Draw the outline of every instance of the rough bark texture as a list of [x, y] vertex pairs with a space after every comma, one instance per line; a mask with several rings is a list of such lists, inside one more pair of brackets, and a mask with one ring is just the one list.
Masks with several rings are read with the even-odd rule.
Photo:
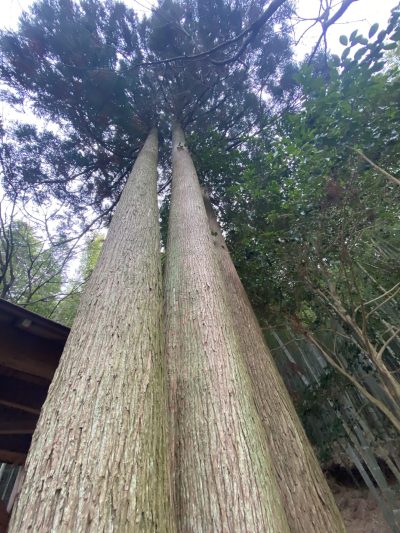
[[204, 198], [209, 224], [220, 272], [223, 278], [228, 298], [229, 310], [233, 318], [236, 329], [240, 332], [240, 346], [253, 384], [254, 398], [258, 411], [261, 415], [268, 439], [269, 448], [291, 531], [309, 533], [327, 532], [332, 533], [345, 531], [341, 517], [327, 483], [297, 415], [286, 388], [273, 361], [272, 355], [265, 344], [262, 332], [231, 258], [210, 202], [205, 193]]
[[165, 375], [161, 355], [161, 286], [158, 213], [156, 190], [157, 134], [153, 129], [139, 155], [119, 203], [98, 263], [86, 290], [37, 427], [28, 459], [26, 478], [11, 521], [10, 532], [56, 533], [105, 532], [173, 532], [168, 467]]
[[178, 531], [186, 533], [191, 532], [272, 532], [283, 533], [289, 530], [270, 460], [265, 433], [253, 401], [249, 377], [240, 353], [240, 348], [224, 298], [223, 282], [218, 270], [198, 179], [180, 127], [175, 125], [173, 131], [173, 179], [168, 241], [165, 290], [166, 348], [169, 368], [170, 400], [174, 431], [174, 481]]

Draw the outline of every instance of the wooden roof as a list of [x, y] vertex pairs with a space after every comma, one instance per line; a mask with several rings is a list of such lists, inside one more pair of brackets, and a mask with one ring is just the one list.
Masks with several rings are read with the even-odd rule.
[[0, 298], [0, 462], [23, 464], [30, 446], [31, 438], [34, 430], [52, 378], [56, 369], [67, 338], [69, 333], [69, 328]]

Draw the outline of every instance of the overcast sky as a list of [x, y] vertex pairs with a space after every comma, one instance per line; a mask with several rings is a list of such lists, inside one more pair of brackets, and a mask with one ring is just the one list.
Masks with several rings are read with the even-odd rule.
[[[383, 28], [390, 14], [390, 10], [398, 4], [398, 0], [358, 0], [349, 8], [344, 17], [340, 19], [340, 23], [329, 29], [328, 36], [328, 44], [332, 51], [340, 53], [343, 47], [339, 44], [339, 36], [344, 33], [348, 35], [357, 28], [366, 34], [373, 23], [378, 22]], [[0, 26], [10, 28], [16, 26], [20, 13], [32, 4], [32, 0], [0, 0]], [[306, 18], [315, 16], [318, 10], [319, 0], [298, 0], [297, 2], [299, 15]], [[125, 0], [126, 4], [134, 8], [141, 16], [145, 13], [149, 14], [151, 6], [155, 4], [156, 0]], [[306, 35], [298, 52], [299, 57], [309, 51], [319, 34], [316, 27], [315, 31], [311, 31]]]

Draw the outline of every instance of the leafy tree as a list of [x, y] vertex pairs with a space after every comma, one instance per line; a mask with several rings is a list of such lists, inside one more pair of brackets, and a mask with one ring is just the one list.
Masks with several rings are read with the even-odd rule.
[[59, 259], [53, 250], [45, 245], [42, 240], [38, 239], [34, 232], [28, 224], [20, 220], [14, 220], [6, 224], [1, 224], [0, 245], [0, 277], [1, 297], [25, 307], [40, 314], [48, 316], [55, 305], [61, 288], [62, 276], [62, 267]]
[[11, 151], [17, 165], [7, 173], [6, 186], [25, 188], [29, 185], [34, 187], [34, 194], [51, 194], [81, 209], [85, 205], [106, 215], [110, 204], [115, 205], [149, 122], [150, 106], [145, 103], [151, 95], [150, 85], [144, 86], [140, 74], [132, 72], [132, 64], [141, 60], [142, 53], [139, 47], [138, 23], [134, 12], [121, 3], [84, 1], [78, 4], [68, 0], [50, 0], [34, 4], [30, 13], [22, 15], [18, 32], [4, 32], [1, 39], [1, 48], [6, 59], [2, 69], [2, 77], [9, 87], [3, 97], [12, 104], [32, 105], [39, 116], [58, 124], [53, 131], [41, 131], [37, 126], [17, 125], [4, 149]]
[[64, 290], [65, 295], [59, 299], [55, 307], [52, 311], [52, 318], [71, 327], [75, 317], [80, 300], [85, 287], [98, 261], [104, 240], [103, 234], [96, 234], [87, 239], [81, 258], [79, 266], [77, 270], [77, 279], [73, 280], [69, 279]]
[[[284, 114], [271, 125], [272, 131], [248, 140], [225, 162], [221, 146], [194, 137], [193, 146], [199, 160], [205, 162], [202, 172], [220, 210], [239, 271], [253, 302], [264, 320], [279, 323], [284, 316], [298, 331], [308, 335], [334, 364], [345, 353], [346, 361], [344, 369], [348, 379], [364, 384], [362, 391], [372, 402], [362, 371], [377, 374], [388, 403], [379, 402], [379, 406], [398, 428], [397, 406], [398, 399], [397, 371], [399, 366], [397, 309], [398, 305], [398, 196], [399, 118], [398, 111], [399, 85], [395, 70], [383, 70], [382, 58], [387, 47], [382, 36], [389, 35], [395, 43], [400, 10], [394, 10], [388, 31], [375, 35], [373, 27], [362, 54], [350, 60], [344, 51], [340, 71], [335, 57], [318, 76], [312, 67], [305, 65], [297, 77], [303, 99], [300, 109]], [[353, 34], [347, 42], [365, 41], [364, 37]]]

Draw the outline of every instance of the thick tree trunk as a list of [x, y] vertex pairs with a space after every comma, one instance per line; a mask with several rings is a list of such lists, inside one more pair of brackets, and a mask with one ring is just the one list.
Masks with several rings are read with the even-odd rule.
[[224, 281], [229, 311], [233, 318], [236, 329], [239, 333], [240, 348], [245, 360], [253, 384], [254, 398], [258, 411], [262, 418], [268, 439], [269, 448], [291, 531], [309, 533], [327, 532], [332, 533], [345, 531], [341, 517], [328, 486], [283, 382], [273, 361], [272, 356], [265, 344], [262, 332], [229, 253], [208, 197], [204, 193], [204, 201], [209, 221], [209, 230], [212, 236], [216, 257], [219, 264], [219, 269]]
[[174, 438], [174, 481], [178, 527], [179, 532], [270, 532], [285, 533], [288, 527], [270, 459], [264, 429], [254, 405], [250, 381], [225, 301], [223, 281], [219, 273], [199, 184], [193, 163], [186, 147], [182, 129], [175, 124], [173, 130], [173, 180], [168, 239], [165, 290], [166, 345], [170, 388], [170, 407], [173, 416]]
[[10, 532], [55, 532], [59, 533], [102, 532], [173, 532], [168, 463], [165, 375], [161, 349], [161, 288], [159, 227], [156, 188], [157, 132], [153, 129], [138, 157], [120, 200], [99, 260], [83, 297], [57, 372], [53, 381], [36, 430], [27, 463], [26, 478], [11, 521]]

